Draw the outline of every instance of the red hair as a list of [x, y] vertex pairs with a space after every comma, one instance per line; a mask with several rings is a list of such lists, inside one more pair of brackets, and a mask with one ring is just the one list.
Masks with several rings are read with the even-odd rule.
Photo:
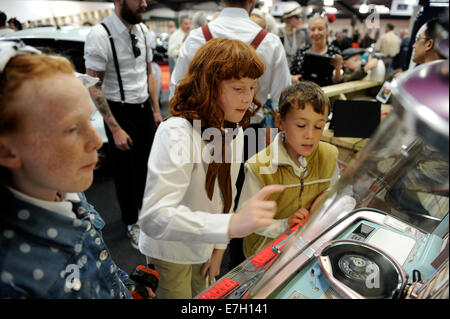
[[[264, 62], [256, 52], [254, 48], [239, 40], [233, 40], [222, 38], [217, 38], [209, 41], [199, 49], [190, 64], [187, 74], [181, 79], [169, 104], [172, 116], [179, 116], [191, 120], [202, 120], [202, 126], [219, 128], [224, 127], [224, 114], [218, 103], [220, 94], [219, 88], [221, 81], [225, 80], [246, 78], [257, 79], [264, 74]], [[255, 114], [256, 110], [248, 110], [244, 116], [240, 124], [245, 127], [249, 124], [251, 116]], [[260, 103], [254, 96], [253, 103], [260, 107]]]
[[18, 128], [20, 116], [17, 111], [13, 110], [9, 106], [17, 97], [17, 93], [24, 82], [28, 80], [35, 80], [37, 84], [43, 79], [53, 76], [57, 73], [74, 74], [74, 67], [67, 59], [60, 57], [44, 55], [31, 55], [20, 55], [15, 57], [10, 60], [0, 78], [0, 134], [11, 132]]

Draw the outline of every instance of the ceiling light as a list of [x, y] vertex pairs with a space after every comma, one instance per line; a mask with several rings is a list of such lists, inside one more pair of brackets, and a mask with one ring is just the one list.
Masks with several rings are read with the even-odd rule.
[[334, 4], [334, 0], [324, 0], [324, 6], [333, 6]]
[[368, 13], [369, 9], [368, 5], [367, 4], [365, 0], [361, 5], [359, 9], [359, 11], [361, 14], [365, 14]]
[[444, 2], [445, 1], [430, 1], [429, 5], [431, 6], [429, 7], [448, 7], [449, 5], [448, 1]]
[[325, 13], [330, 14], [337, 14], [338, 10], [336, 8], [332, 7], [324, 7], [325, 11]]

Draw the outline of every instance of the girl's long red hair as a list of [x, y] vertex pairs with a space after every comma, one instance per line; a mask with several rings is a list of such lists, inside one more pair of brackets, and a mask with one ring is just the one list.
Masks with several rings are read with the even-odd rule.
[[[257, 79], [263, 75], [265, 66], [263, 60], [256, 52], [254, 48], [239, 40], [233, 40], [221, 38], [217, 38], [209, 41], [199, 49], [191, 62], [187, 73], [179, 83], [169, 104], [170, 110], [172, 116], [179, 116], [191, 120], [202, 120], [202, 127], [212, 127], [219, 128], [224, 127], [224, 114], [218, 103], [220, 92], [220, 84], [223, 80], [247, 78]], [[251, 116], [255, 114], [256, 109], [250, 110], [249, 108], [239, 125], [244, 127], [248, 126]], [[253, 103], [259, 107], [262, 105], [254, 96]]]

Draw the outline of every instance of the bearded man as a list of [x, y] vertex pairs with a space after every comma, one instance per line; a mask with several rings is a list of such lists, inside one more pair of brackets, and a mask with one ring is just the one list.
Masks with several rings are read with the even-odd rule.
[[122, 215], [122, 220], [127, 227], [132, 246], [138, 249], [139, 228], [136, 224], [139, 211], [141, 207], [147, 173], [147, 163], [151, 148], [156, 127], [162, 120], [159, 105], [157, 91], [157, 83], [152, 73], [152, 52], [149, 31], [142, 22], [143, 14], [146, 10], [147, 5], [145, 0], [114, 0], [115, 9], [114, 13], [92, 28], [86, 39], [84, 55], [87, 74], [101, 79], [96, 86], [90, 88], [91, 97], [103, 117], [109, 146], [109, 151], [108, 155], [111, 161], [117, 196]]

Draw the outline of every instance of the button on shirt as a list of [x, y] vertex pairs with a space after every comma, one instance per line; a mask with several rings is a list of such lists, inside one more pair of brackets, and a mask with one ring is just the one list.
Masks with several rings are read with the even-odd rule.
[[[138, 104], [145, 102], [149, 97], [147, 75], [147, 61], [149, 64], [152, 60], [151, 41], [148, 30], [143, 25], [144, 35], [139, 25], [134, 25], [131, 31], [137, 38], [137, 46], [142, 53], [136, 59], [133, 53], [129, 31], [120, 19], [114, 13], [102, 21], [108, 28], [112, 36], [116, 50], [120, 72], [125, 93], [125, 100], [127, 103]], [[121, 102], [120, 91], [113, 56], [111, 45], [106, 31], [102, 25], [96, 24], [91, 30], [87, 37], [85, 44], [84, 55], [86, 68], [96, 71], [104, 71], [105, 73], [103, 84], [103, 93], [106, 99], [117, 102]]]
[[53, 202], [38, 201], [16, 191], [11, 190], [15, 197], [12, 211], [3, 211], [0, 215], [0, 298], [132, 298], [124, 283], [128, 278], [127, 274], [117, 267], [111, 258], [102, 237], [101, 230], [105, 224], [100, 216], [86, 200], [83, 194], [70, 194], [68, 198], [73, 201]]
[[[275, 106], [278, 107], [279, 98], [282, 90], [286, 87], [291, 84], [289, 69], [284, 48], [278, 36], [272, 33], [268, 33], [256, 50], [265, 62], [265, 73], [259, 80], [259, 87], [256, 95], [259, 101], [264, 104], [269, 94]], [[222, 38], [237, 39], [249, 44], [251, 43], [261, 29], [257, 24], [250, 20], [248, 13], [244, 9], [238, 8], [224, 8], [218, 18], [209, 23], [208, 25], [213, 38]], [[174, 93], [176, 85], [183, 77], [187, 73], [189, 64], [198, 50], [206, 41], [200, 27], [191, 31], [188, 37], [184, 42], [179, 52], [179, 56], [171, 78], [170, 91], [170, 98]]]

